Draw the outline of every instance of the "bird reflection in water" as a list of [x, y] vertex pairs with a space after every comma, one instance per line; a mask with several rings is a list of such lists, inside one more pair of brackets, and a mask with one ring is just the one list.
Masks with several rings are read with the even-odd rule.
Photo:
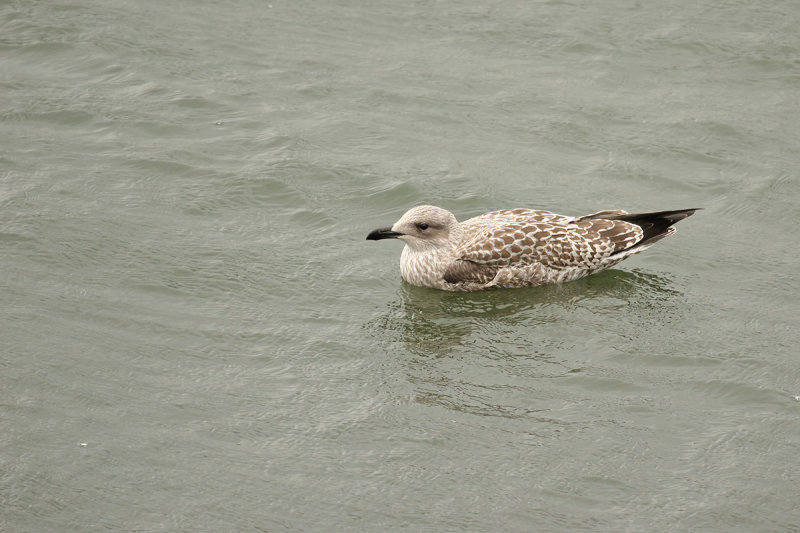
[[670, 318], [679, 314], [684, 296], [667, 277], [649, 272], [613, 270], [567, 284], [472, 293], [452, 293], [417, 287], [404, 283], [384, 314], [366, 325], [392, 355], [393, 365], [398, 358], [404, 364], [407, 378], [414, 388], [413, 401], [477, 414], [510, 417], [530, 416], [541, 417], [543, 411], [555, 409], [570, 401], [554, 388], [553, 380], [581, 373], [586, 363], [596, 357], [597, 340], [613, 338], [624, 342], [643, 328], [668, 327]]

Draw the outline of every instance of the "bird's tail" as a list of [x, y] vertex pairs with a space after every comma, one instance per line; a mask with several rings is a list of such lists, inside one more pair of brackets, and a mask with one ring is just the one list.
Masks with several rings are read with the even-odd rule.
[[643, 232], [643, 237], [633, 246], [624, 251], [628, 251], [634, 248], [649, 245], [671, 234], [676, 230], [672, 226], [676, 223], [690, 216], [702, 208], [696, 208], [692, 209], [688, 209], [642, 213], [626, 213], [602, 212], [588, 217], [609, 220], [620, 220], [634, 224], [642, 228]]

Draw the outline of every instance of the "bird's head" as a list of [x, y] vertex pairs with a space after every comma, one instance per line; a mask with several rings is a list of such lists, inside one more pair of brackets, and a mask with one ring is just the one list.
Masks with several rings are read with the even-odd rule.
[[379, 240], [389, 238], [397, 238], [403, 241], [413, 249], [422, 250], [451, 243], [453, 237], [459, 228], [459, 223], [452, 213], [444, 209], [429, 205], [415, 207], [406, 212], [392, 227], [376, 229], [367, 236], [367, 240]]

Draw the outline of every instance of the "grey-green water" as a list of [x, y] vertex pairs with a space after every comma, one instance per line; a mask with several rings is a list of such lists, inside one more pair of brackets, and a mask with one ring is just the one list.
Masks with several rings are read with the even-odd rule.
[[[800, 220], [800, 4], [793, 2], [338, 1], [25, 1], [0, 2], [0, 530], [11, 532], [114, 531], [181, 532], [382, 531], [800, 531], [800, 381], [797, 225]], [[441, 204], [462, 218], [502, 207], [537, 207], [575, 215], [602, 209], [652, 210], [705, 207], [678, 226], [678, 234], [603, 274], [561, 286], [469, 294], [443, 293], [404, 285], [399, 276], [399, 242], [365, 242], [366, 234], [420, 203]]]

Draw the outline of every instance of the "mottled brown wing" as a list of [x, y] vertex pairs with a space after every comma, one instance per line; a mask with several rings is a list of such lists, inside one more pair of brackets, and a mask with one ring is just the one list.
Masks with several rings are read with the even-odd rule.
[[505, 225], [513, 225], [546, 222], [568, 223], [574, 220], [574, 218], [554, 213], [547, 211], [522, 208], [516, 208], [490, 212], [474, 217], [463, 222], [463, 226], [471, 228], [477, 228], [481, 227], [492, 228]]
[[588, 219], [583, 218], [578, 220], [572, 224], [579, 227], [578, 233], [582, 233], [588, 241], [602, 247], [607, 244], [612, 247], [611, 254], [621, 252], [633, 246], [643, 238], [643, 231], [641, 227], [626, 221], [619, 220], [597, 219]]
[[495, 277], [500, 266], [483, 263], [478, 263], [467, 260], [460, 259], [455, 261], [448, 267], [443, 276], [444, 280], [449, 283], [458, 283], [471, 282], [484, 284], [489, 282]]
[[540, 263], [547, 267], [560, 270], [573, 267], [594, 268], [611, 255], [629, 248], [642, 238], [642, 229], [628, 222], [599, 219], [570, 219], [567, 223], [536, 222], [522, 221], [488, 229], [475, 228], [474, 234], [467, 239], [459, 250], [459, 260], [455, 261], [445, 275], [445, 280], [454, 283], [466, 281], [486, 282], [492, 279], [500, 268], [517, 266], [521, 267], [534, 263]]
[[[500, 237], [502, 232], [517, 232], [533, 224], [552, 222], [568, 223], [573, 218], [546, 211], [522, 208], [517, 208], [489, 212], [464, 221], [462, 225], [469, 236], [461, 247], [461, 256], [445, 271], [444, 280], [451, 283], [471, 282], [480, 283], [488, 283], [495, 277], [499, 269], [509, 264], [506, 260], [516, 248], [512, 248], [505, 254], [509, 256], [505, 259], [501, 248], [509, 239]], [[524, 250], [520, 247], [520, 252], [532, 250]]]

